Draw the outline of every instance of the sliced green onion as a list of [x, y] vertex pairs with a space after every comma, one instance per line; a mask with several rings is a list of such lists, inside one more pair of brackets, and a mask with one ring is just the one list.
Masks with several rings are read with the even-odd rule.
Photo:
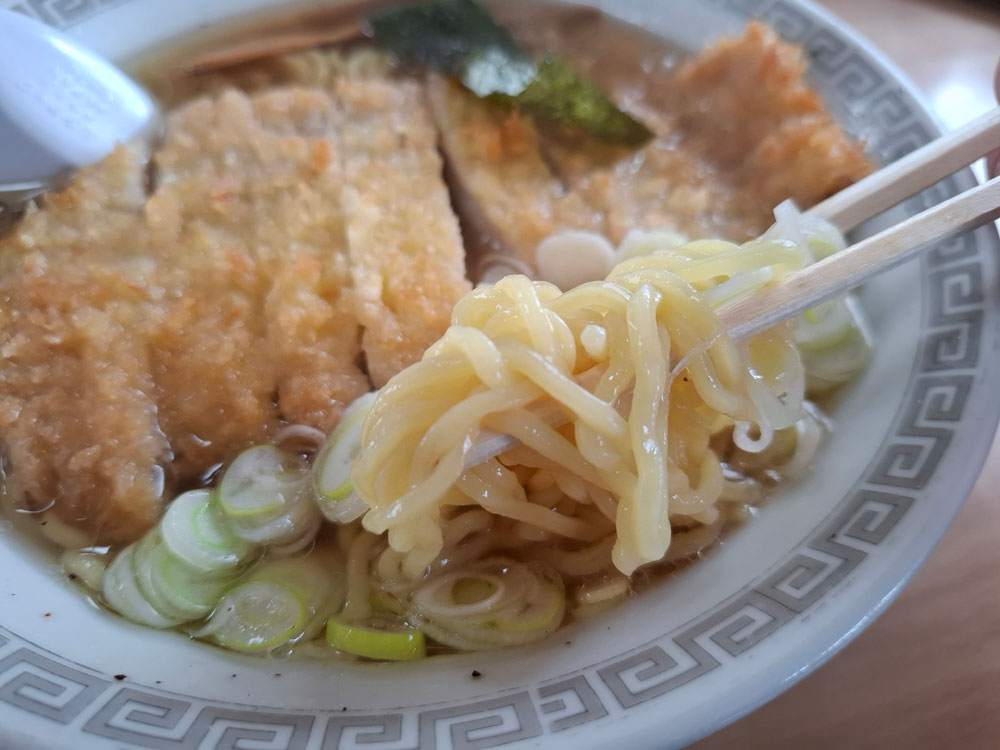
[[321, 519], [318, 509], [312, 499], [309, 474], [296, 458], [271, 445], [261, 445], [249, 449], [240, 454], [224, 473], [218, 489], [219, 503], [233, 533], [243, 539], [254, 543], [280, 547], [281, 554], [290, 554], [306, 548], [313, 540], [320, 527]]
[[487, 623], [485, 627], [508, 633], [528, 633], [549, 630], [553, 622], [557, 625], [562, 622], [565, 608], [565, 596], [562, 586], [546, 580], [534, 596], [519, 609], [511, 613], [503, 614]]
[[358, 398], [349, 406], [316, 459], [313, 472], [316, 496], [322, 513], [330, 520], [340, 523], [352, 521], [364, 513], [367, 507], [353, 491], [350, 476], [351, 465], [361, 450], [363, 425], [375, 397], [373, 392]]
[[299, 635], [305, 627], [309, 614], [308, 605], [293, 588], [277, 583], [254, 580], [241, 584], [225, 595], [214, 612], [205, 632], [221, 645], [239, 651], [258, 651], [267, 650], [280, 646]]
[[307, 498], [304, 504], [309, 508], [310, 512], [307, 518], [297, 521], [290, 535], [283, 538], [279, 538], [269, 542], [268, 554], [274, 557], [284, 557], [297, 555], [305, 551], [314, 543], [322, 525], [322, 517], [311, 498]]
[[163, 542], [170, 553], [180, 560], [197, 569], [211, 573], [234, 569], [253, 552], [253, 547], [233, 534], [215, 504], [212, 493], [207, 490], [194, 490], [182, 494], [171, 502], [161, 520], [159, 527]]
[[326, 632], [327, 641], [336, 649], [366, 658], [387, 661], [402, 661], [418, 659], [427, 656], [423, 631], [403, 626], [396, 630], [380, 629], [343, 623], [335, 618], [331, 618], [327, 621]]
[[302, 598], [311, 602], [318, 602], [340, 591], [342, 604], [343, 575], [342, 564], [339, 559], [318, 552], [304, 557], [268, 560], [250, 575], [252, 579], [285, 585], [293, 590]]
[[180, 608], [174, 607], [170, 601], [160, 596], [159, 592], [155, 589], [152, 582], [153, 574], [153, 554], [163, 549], [158, 533], [154, 532], [147, 535], [135, 545], [132, 555], [132, 573], [140, 593], [152, 607], [166, 618], [180, 622], [196, 619], [197, 615], [192, 615]]
[[[290, 501], [283, 514], [270, 518], [248, 516], [230, 520], [230, 526], [235, 534], [247, 541], [259, 544], [275, 544], [282, 545], [296, 542], [307, 536], [309, 542], [318, 530], [319, 515], [306, 491], [300, 491], [299, 495]], [[308, 490], [304, 483], [299, 490]]]
[[231, 574], [227, 571], [222, 575], [210, 576], [185, 564], [171, 555], [157, 532], [152, 532], [138, 544], [134, 557], [134, 571], [139, 588], [150, 603], [159, 611], [170, 617], [190, 621], [204, 617], [214, 608], [225, 590], [232, 583]]
[[105, 602], [111, 607], [129, 620], [155, 628], [168, 628], [180, 624], [181, 620], [169, 618], [155, 609], [142, 594], [134, 576], [134, 558], [135, 544], [123, 550], [107, 568], [102, 582], [102, 595]]
[[224, 595], [203, 629], [195, 635], [210, 637], [225, 647], [243, 651], [271, 650], [288, 642], [309, 639], [319, 631], [328, 616], [343, 605], [346, 587], [343, 563], [339, 556], [320, 550], [315, 550], [308, 555], [296, 558], [284, 558], [265, 561], [244, 580]]
[[868, 364], [872, 352], [871, 337], [865, 316], [860, 304], [853, 295], [848, 295], [808, 317], [804, 315], [796, 319], [794, 325], [794, 340], [801, 354], [807, 378], [807, 392], [813, 395], [822, 393], [851, 380]]
[[246, 450], [237, 456], [223, 474], [218, 490], [219, 504], [224, 514], [231, 519], [246, 516], [273, 516], [290, 504], [300, 490], [298, 486], [302, 476], [301, 468], [293, 464], [289, 455], [273, 445], [259, 445]]
[[851, 309], [841, 300], [837, 300], [835, 304], [824, 304], [823, 308], [807, 311], [808, 317], [804, 314], [794, 321], [795, 341], [800, 350], [820, 350], [835, 347], [841, 343], [850, 333], [855, 324]]
[[545, 566], [497, 558], [476, 563], [462, 570], [436, 576], [420, 586], [411, 597], [409, 615], [429, 636], [442, 643], [459, 649], [470, 650], [525, 644], [545, 638], [557, 629], [564, 618], [566, 604], [563, 584], [557, 573]]

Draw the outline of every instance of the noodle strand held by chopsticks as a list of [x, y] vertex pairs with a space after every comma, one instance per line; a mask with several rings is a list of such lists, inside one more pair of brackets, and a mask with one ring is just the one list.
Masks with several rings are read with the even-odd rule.
[[[417, 577], [436, 559], [445, 559], [458, 536], [448, 521], [459, 507], [471, 503], [511, 526], [522, 539], [555, 538], [589, 544], [588, 552], [562, 553], [557, 563], [576, 570], [597, 570], [610, 545], [612, 562], [625, 575], [668, 554], [674, 524], [685, 528], [718, 525], [724, 466], [709, 444], [720, 424], [729, 426], [743, 451], [760, 450], [770, 435], [801, 418], [804, 377], [788, 328], [782, 325], [739, 347], [720, 328], [710, 305], [732, 289], [749, 290], [804, 266], [809, 253], [787, 242], [762, 240], [739, 246], [719, 241], [700, 241], [621, 263], [604, 282], [591, 282], [564, 293], [550, 284], [512, 275], [467, 294], [454, 308], [452, 329], [418, 363], [391, 380], [376, 398], [364, 430], [363, 449], [352, 470], [353, 485], [370, 509], [362, 521], [368, 532], [388, 532], [389, 553], [400, 556], [402, 572]], [[522, 444], [480, 466], [465, 468], [464, 459], [482, 428], [515, 436]], [[703, 293], [732, 280], [718, 295]], [[518, 477], [532, 477], [527, 491]], [[608, 520], [614, 520], [614, 534], [607, 536]]]

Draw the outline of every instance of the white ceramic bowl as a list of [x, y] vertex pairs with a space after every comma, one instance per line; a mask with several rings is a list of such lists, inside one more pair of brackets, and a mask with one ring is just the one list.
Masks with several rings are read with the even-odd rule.
[[[0, 746], [5, 748], [346, 749], [480, 748], [509, 743], [522, 747], [676, 747], [710, 733], [773, 697], [827, 659], [880, 611], [913, 573], [940, 537], [977, 476], [996, 426], [1000, 401], [991, 393], [998, 374], [997, 234], [991, 227], [948, 243], [863, 289], [863, 295], [879, 346], [872, 367], [847, 392], [835, 414], [836, 430], [809, 478], [780, 496], [717, 551], [678, 577], [603, 617], [565, 630], [544, 647], [487, 654], [449, 656], [403, 665], [278, 662], [230, 654], [116, 619], [85, 602], [40, 550], [7, 532], [0, 546]], [[886, 162], [931, 139], [938, 130], [910, 87], [873, 47], [813, 4], [791, 0], [599, 0], [595, 4], [693, 51], [718, 34], [738, 32], [750, 16], [758, 16], [809, 52], [812, 78], [847, 129], [868, 140], [874, 158]], [[198, 28], [272, 4], [265, 0], [0, 0], [78, 35], [100, 52], [119, 60]], [[896, 210], [896, 219], [968, 186], [974, 178], [966, 171]]]

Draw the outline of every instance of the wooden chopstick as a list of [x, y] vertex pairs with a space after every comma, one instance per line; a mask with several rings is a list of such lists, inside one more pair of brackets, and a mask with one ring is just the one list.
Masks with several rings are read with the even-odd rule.
[[940, 137], [868, 176], [809, 209], [806, 213], [828, 220], [843, 232], [848, 232], [864, 222], [961, 169], [1000, 146], [1000, 106], [950, 133]]
[[363, 38], [363, 27], [361, 21], [352, 21], [342, 25], [316, 30], [306, 30], [289, 32], [238, 42], [197, 56], [184, 62], [178, 70], [184, 74], [204, 74], [279, 55], [326, 45], [341, 44]]
[[[858, 286], [862, 282], [893, 267], [948, 238], [1000, 218], [1000, 177], [996, 177], [880, 232], [787, 277], [775, 284], [722, 307], [718, 312], [722, 325], [733, 339], [750, 337]], [[1000, 107], [882, 169], [814, 207], [809, 214], [826, 219], [845, 232], [964, 167], [1000, 145]], [[516, 438], [484, 430], [466, 455], [465, 468], [473, 467], [518, 445]]]
[[777, 283], [722, 307], [718, 312], [721, 322], [732, 338], [739, 339], [752, 336], [856, 287], [866, 280], [908, 260], [926, 249], [948, 238], [1000, 218], [1000, 176], [948, 200], [786, 277]]
[[[400, 0], [360, 0], [349, 5], [340, 5], [303, 14], [290, 25], [283, 23], [270, 31], [253, 37], [229, 42], [184, 61], [178, 68], [179, 73], [194, 74], [206, 74], [239, 65], [318, 46], [342, 44], [359, 40], [364, 37], [365, 22], [368, 16], [386, 6], [395, 4]], [[600, 17], [599, 10], [590, 6], [562, 4], [549, 9], [541, 5], [542, 10], [552, 11], [552, 20], [544, 16], [537, 21], [543, 26], [558, 19], [564, 29], [568, 24], [594, 21]], [[502, 5], [494, 9], [502, 23], [505, 16], [517, 13], [516, 9], [509, 11]]]
[[331, 7], [322, 7], [266, 21], [267, 25], [262, 28], [255, 23], [249, 32], [240, 33], [241, 38], [227, 42], [184, 60], [177, 69], [180, 73], [204, 74], [271, 57], [323, 45], [340, 44], [357, 40], [363, 36], [367, 16], [399, 0], [357, 0], [353, 2], [340, 3]]

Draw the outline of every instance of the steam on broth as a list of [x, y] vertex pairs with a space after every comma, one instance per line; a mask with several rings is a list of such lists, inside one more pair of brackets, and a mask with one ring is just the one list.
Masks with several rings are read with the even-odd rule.
[[[836, 390], [864, 367], [870, 350], [861, 310], [852, 298], [841, 299], [737, 347], [719, 328], [711, 310], [844, 246], [837, 230], [796, 212], [850, 183], [872, 170], [860, 147], [843, 133], [805, 81], [803, 54], [758, 23], [687, 58], [663, 42], [587, 9], [504, 4], [495, 14], [534, 59], [553, 53], [654, 135], [640, 145], [619, 143], [475, 94], [447, 76], [395, 59], [366, 40], [272, 56], [208, 73], [177, 73], [193, 50], [172, 51], [138, 65], [170, 112], [161, 144], [125, 144], [62, 191], [43, 197], [0, 242], [0, 428], [6, 501], [45, 520], [46, 533], [65, 549], [62, 563], [113, 610], [151, 627], [175, 627], [233, 650], [268, 653], [318, 641], [342, 657], [401, 661], [448, 649], [474, 650], [530, 643], [629, 596], [652, 576], [696, 557], [761, 503], [771, 488], [805, 472], [828, 424], [812, 402]], [[483, 429], [514, 435], [522, 444], [476, 467], [464, 464], [469, 447]], [[466, 13], [468, 0], [442, 0]]]

